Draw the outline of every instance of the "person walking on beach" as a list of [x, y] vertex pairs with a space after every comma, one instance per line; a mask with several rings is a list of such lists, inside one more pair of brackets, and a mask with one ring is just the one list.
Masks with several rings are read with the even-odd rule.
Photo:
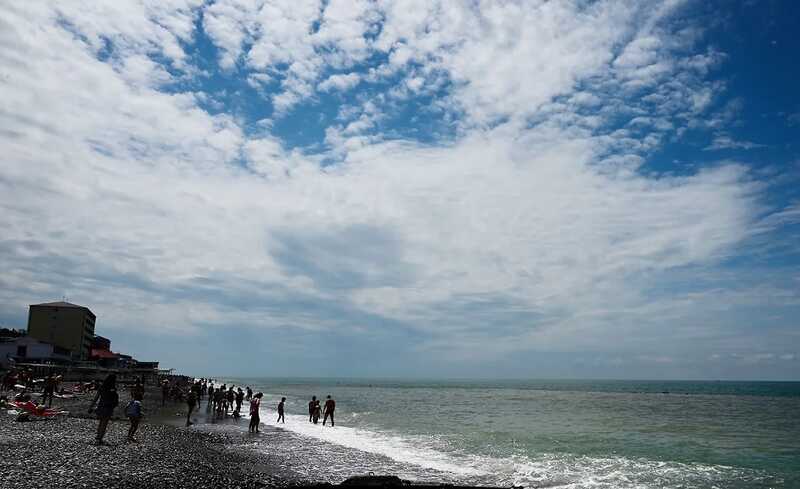
[[104, 444], [103, 437], [104, 439], [108, 424], [119, 401], [119, 397], [116, 388], [116, 374], [113, 373], [108, 375], [101, 385], [89, 409], [89, 412], [95, 412], [99, 421], [96, 437], [96, 443], [100, 445]]
[[249, 432], [254, 433], [252, 432], [259, 433], [260, 413], [260, 405], [263, 394], [259, 391], [250, 402], [250, 415]]
[[128, 417], [130, 421], [130, 425], [127, 438], [128, 442], [138, 442], [134, 437], [137, 430], [143, 414], [141, 400], [134, 397], [126, 404], [125, 413]]
[[331, 423], [331, 427], [335, 426], [334, 425], [334, 421], [335, 401], [328, 394], [324, 407], [324, 412], [323, 425], [324, 427], [326, 422], [329, 416], [330, 417]]
[[313, 422], [313, 418], [314, 414], [315, 406], [317, 402], [316, 400], [316, 396], [312, 396], [312, 400], [310, 401], [308, 405], [309, 415], [309, 422]]
[[278, 422], [285, 423], [284, 412], [284, 406], [286, 399], [287, 398], [283, 397], [282, 398], [277, 408], [278, 416], [276, 423]]
[[212, 410], [213, 410], [215, 399], [215, 388], [213, 383], [211, 384], [210, 384], [208, 388], [208, 392], [207, 411]]
[[186, 423], [187, 428], [193, 424], [190, 419], [191, 414], [194, 410], [197, 400], [196, 394], [194, 390], [190, 390], [187, 399], [187, 405], [188, 409]]

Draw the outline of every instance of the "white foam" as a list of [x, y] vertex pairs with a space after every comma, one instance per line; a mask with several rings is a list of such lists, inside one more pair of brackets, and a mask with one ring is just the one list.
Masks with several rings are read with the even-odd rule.
[[478, 476], [487, 475], [482, 471], [476, 468], [461, 465], [446, 453], [425, 446], [426, 440], [410, 438], [406, 436], [401, 436], [338, 425], [334, 427], [310, 423], [306, 416], [286, 414], [286, 422], [277, 424], [272, 421], [275, 413], [261, 415], [261, 420], [270, 419], [266, 424], [288, 430], [303, 436], [312, 438], [350, 448], [385, 456], [398, 462], [411, 464], [430, 469], [466, 476]]

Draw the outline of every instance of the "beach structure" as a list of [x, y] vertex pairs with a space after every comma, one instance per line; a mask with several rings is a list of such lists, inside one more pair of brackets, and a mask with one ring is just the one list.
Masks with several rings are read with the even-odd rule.
[[96, 316], [89, 308], [64, 301], [29, 305], [28, 331], [4, 328], [0, 328], [0, 371], [8, 369], [23, 369], [39, 377], [53, 374], [62, 376], [65, 381], [80, 381], [99, 380], [114, 372], [123, 383], [139, 380], [155, 382], [162, 376], [172, 376], [172, 371], [159, 369], [159, 361], [139, 361], [129, 355], [111, 350], [111, 339], [95, 334]]
[[101, 350], [111, 350], [111, 340], [99, 335], [95, 335], [92, 341], [91, 348]]
[[73, 360], [84, 360], [88, 359], [94, 337], [96, 315], [89, 308], [63, 301], [30, 305], [27, 330], [29, 337], [69, 350]]
[[71, 351], [52, 344], [43, 342], [28, 336], [22, 336], [15, 338], [4, 338], [0, 339], [0, 366], [6, 367], [17, 362], [31, 362], [57, 364], [62, 364], [69, 363], [71, 359]]

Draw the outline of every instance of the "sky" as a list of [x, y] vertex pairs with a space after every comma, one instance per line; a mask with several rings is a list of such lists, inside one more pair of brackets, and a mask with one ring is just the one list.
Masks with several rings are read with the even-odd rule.
[[43, 2], [0, 1], [0, 326], [26, 327], [28, 305], [64, 299], [89, 307], [97, 316], [97, 333], [112, 339], [112, 348], [193, 375], [512, 378], [800, 379], [800, 99], [798, 95], [800, 4], [783, 1], [550, 1], [218, 0]]

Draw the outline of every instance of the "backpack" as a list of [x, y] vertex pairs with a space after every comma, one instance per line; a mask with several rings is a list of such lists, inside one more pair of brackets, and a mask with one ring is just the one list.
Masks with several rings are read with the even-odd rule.
[[141, 413], [139, 403], [135, 400], [130, 400], [126, 406], [125, 411], [126, 416], [133, 417], [139, 417]]

